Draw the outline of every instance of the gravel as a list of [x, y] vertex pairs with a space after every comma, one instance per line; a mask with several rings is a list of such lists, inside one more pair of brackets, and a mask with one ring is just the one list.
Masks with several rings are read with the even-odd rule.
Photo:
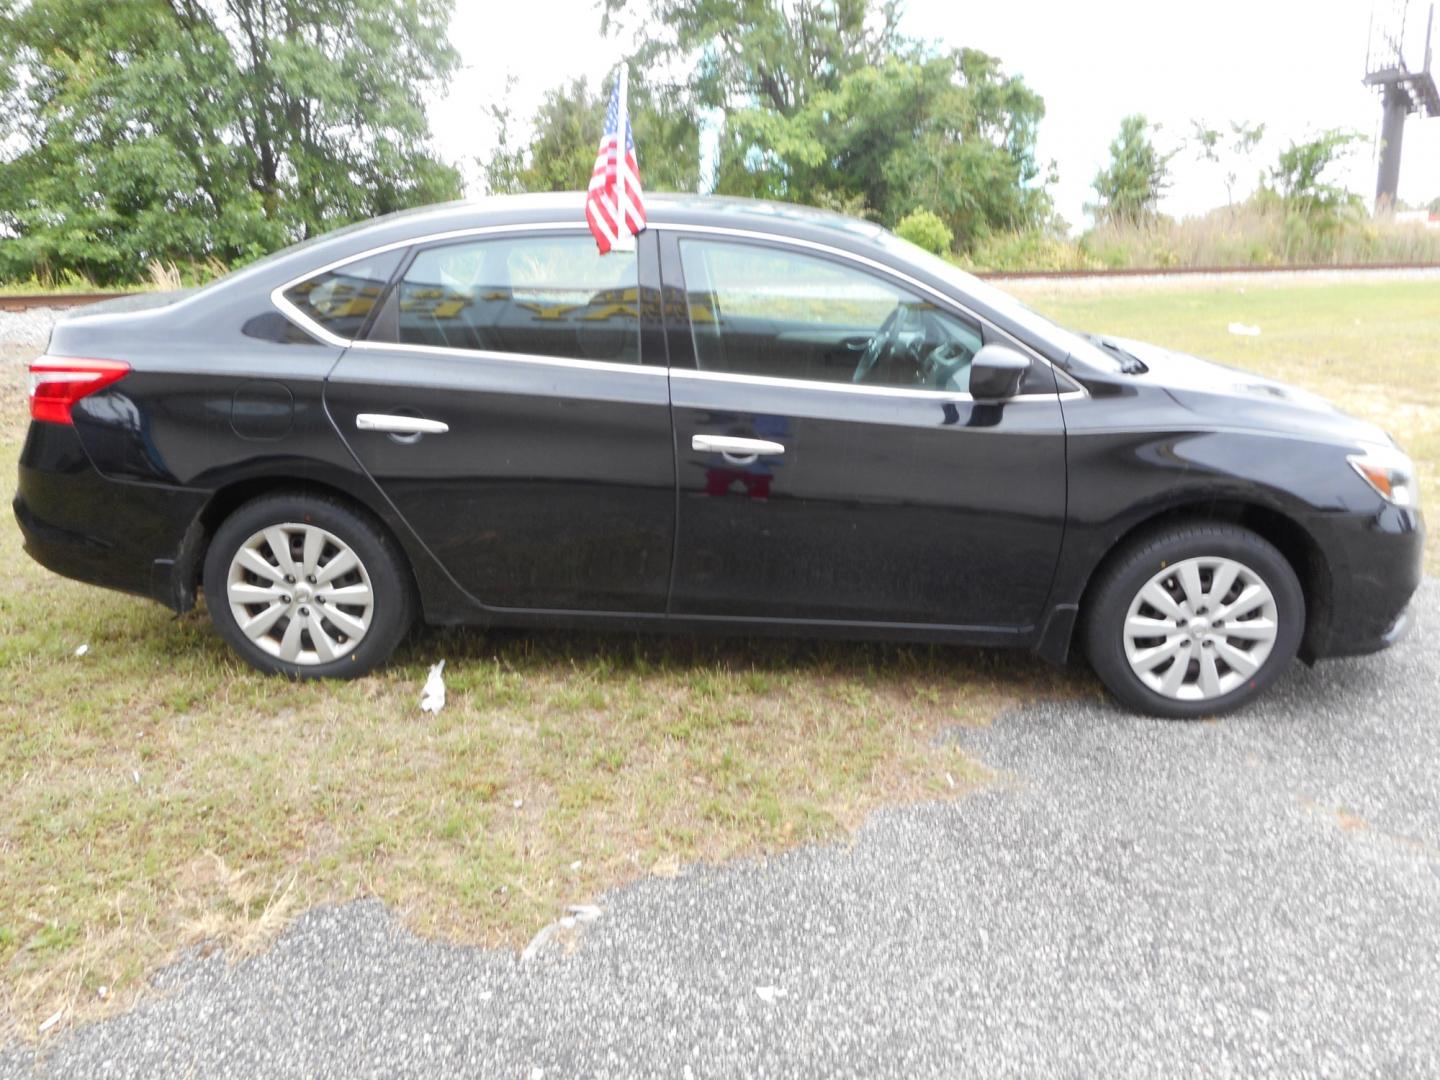
[[51, 330], [56, 322], [68, 312], [64, 309], [34, 308], [18, 312], [0, 311], [0, 345], [15, 345], [30, 346], [43, 349], [47, 345]]
[[1440, 662], [1426, 643], [1440, 630], [1440, 582], [1427, 581], [1417, 602], [1418, 625], [1402, 645], [1381, 656], [1293, 670], [1260, 706], [1224, 721], [1188, 724], [1137, 719], [1101, 702], [1038, 704], [953, 735], [997, 772], [994, 784], [955, 801], [880, 812], [848, 843], [643, 881], [600, 898], [601, 918], [555, 937], [528, 963], [513, 954], [418, 940], [376, 901], [318, 909], [301, 918], [267, 954], [230, 966], [222, 956], [189, 959], [159, 975], [156, 995], [133, 1012], [41, 1045], [0, 1051], [0, 1075], [123, 1077], [620, 1076], [1436, 1077], [1440, 1072]]

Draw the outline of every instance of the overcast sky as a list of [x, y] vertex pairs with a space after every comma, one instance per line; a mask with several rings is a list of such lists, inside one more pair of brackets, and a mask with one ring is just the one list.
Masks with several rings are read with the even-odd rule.
[[[1369, 201], [1373, 196], [1380, 106], [1376, 94], [1362, 85], [1371, 0], [1219, 0], [1182, 4], [1164, 0], [1013, 0], [973, 4], [960, 0], [907, 0], [902, 28], [913, 37], [988, 51], [1042, 94], [1048, 112], [1039, 129], [1039, 156], [1055, 163], [1060, 181], [1052, 189], [1059, 212], [1072, 224], [1084, 224], [1083, 204], [1094, 197], [1090, 185], [1125, 114], [1138, 111], [1162, 125], [1159, 143], [1169, 148], [1190, 134], [1192, 117], [1223, 129], [1231, 119], [1266, 123], [1267, 138], [1249, 165], [1241, 166], [1240, 196], [1286, 144], [1331, 126], [1358, 130], [1373, 141], [1358, 151], [1342, 179]], [[486, 157], [495, 143], [485, 106], [503, 96], [508, 74], [517, 78], [512, 100], [517, 117], [529, 118], [545, 90], [579, 74], [602, 79], [618, 56], [619, 45], [598, 39], [599, 15], [593, 0], [531, 0], [501, 5], [489, 0], [457, 0], [451, 36], [464, 64], [448, 97], [432, 106], [432, 125], [440, 154], [463, 167], [472, 195], [483, 191], [474, 159]], [[1412, 117], [1406, 125], [1400, 198], [1426, 202], [1440, 195], [1440, 120]], [[1188, 148], [1173, 160], [1174, 185], [1161, 209], [1179, 216], [1225, 203], [1223, 169], [1197, 163]], [[1425, 0], [1410, 0], [1412, 19], [1422, 37]], [[647, 147], [638, 147], [643, 178]]]

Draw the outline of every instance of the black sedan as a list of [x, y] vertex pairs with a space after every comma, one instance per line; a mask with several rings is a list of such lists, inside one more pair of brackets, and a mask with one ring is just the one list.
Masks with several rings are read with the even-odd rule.
[[1424, 530], [1412, 464], [1385, 433], [1288, 386], [1148, 345], [1073, 333], [873, 225], [834, 214], [757, 202], [654, 196], [635, 252], [596, 253], [577, 195], [497, 199], [391, 216], [288, 249], [197, 291], [92, 306], [56, 326], [46, 355], [31, 364], [31, 419], [14, 507], [31, 556], [58, 573], [190, 609], [202, 589], [217, 630], [254, 666], [291, 676], [357, 675], [384, 661], [415, 622], [783, 632], [1026, 647], [1058, 663], [1080, 648], [1108, 688], [1134, 709], [1170, 717], [1220, 713], [1256, 697], [1292, 662], [1381, 650], [1401, 633], [1420, 573]]

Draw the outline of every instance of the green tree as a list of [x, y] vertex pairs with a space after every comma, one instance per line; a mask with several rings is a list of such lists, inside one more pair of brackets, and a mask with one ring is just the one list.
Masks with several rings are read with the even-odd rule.
[[1227, 194], [1227, 207], [1234, 209], [1234, 188], [1238, 180], [1240, 166], [1250, 158], [1264, 136], [1265, 125], [1231, 121], [1228, 139], [1219, 129], [1211, 129], [1202, 120], [1193, 120], [1192, 125], [1198, 160], [1226, 168], [1224, 175]]
[[1329, 128], [1306, 142], [1292, 143], [1280, 155], [1277, 164], [1269, 173], [1274, 189], [1290, 208], [1307, 215], [1334, 213], [1359, 206], [1361, 197], [1326, 179], [1328, 173], [1353, 152], [1354, 147], [1366, 141], [1361, 133]]
[[1035, 138], [1044, 101], [1020, 79], [1005, 75], [995, 57], [967, 49], [921, 58], [892, 57], [881, 66], [863, 67], [844, 76], [832, 90], [818, 92], [790, 116], [761, 106], [730, 113], [722, 137], [716, 189], [720, 193], [764, 197], [820, 205], [868, 208], [884, 225], [893, 226], [918, 206], [932, 210], [955, 236], [957, 246], [965, 250], [990, 231], [1029, 228], [1041, 224], [1052, 208], [1034, 154]]
[[1160, 197], [1170, 185], [1169, 163], [1177, 151], [1163, 153], [1156, 148], [1152, 137], [1160, 128], [1149, 124], [1142, 114], [1132, 114], [1122, 120], [1120, 133], [1110, 146], [1110, 163], [1098, 172], [1092, 184], [1100, 200], [1090, 208], [1098, 220], [1130, 224], [1154, 217]]
[[1329, 128], [1308, 141], [1290, 144], [1281, 154], [1269, 177], [1273, 185], [1260, 193], [1260, 200], [1278, 199], [1284, 208], [1284, 256], [1288, 262], [1299, 256], [1311, 261], [1332, 258], [1346, 229], [1364, 216], [1363, 202], [1360, 196], [1331, 181], [1329, 176], [1334, 166], [1344, 160], [1365, 137], [1356, 132]]
[[[490, 108], [498, 131], [498, 150], [482, 165], [490, 192], [503, 193], [584, 190], [588, 185], [594, 166], [610, 90], [609, 82], [593, 93], [584, 77], [548, 92], [533, 121], [534, 137], [526, 147], [513, 145], [512, 116], [508, 104], [501, 103]], [[629, 108], [642, 181], [649, 191], [694, 191], [699, 182], [699, 126], [688, 106], [662, 91], [653, 91], [632, 71], [629, 88]]]
[[0, 105], [14, 118], [10, 141], [20, 149], [0, 156], [0, 250], [0, 275], [58, 277], [73, 270], [105, 283], [136, 278], [150, 259], [239, 261], [345, 222], [459, 194], [459, 173], [430, 156], [422, 95], [427, 84], [448, 74], [457, 60], [446, 39], [450, 0], [32, 0], [0, 7], [0, 41], [8, 42], [19, 69]]
[[[899, 4], [891, 0], [688, 0], [649, 0], [637, 29], [646, 42], [637, 59], [646, 64], [663, 64], [689, 73], [689, 88], [700, 109], [762, 107], [789, 116], [804, 106], [815, 92], [837, 89], [845, 75], [865, 67], [878, 65], [914, 46], [898, 34]], [[602, 30], [611, 31], [634, 5], [633, 0], [606, 0]]]
[[[899, 36], [897, 5], [869, 0], [650, 0], [627, 31], [640, 42], [632, 56], [631, 72], [679, 71], [681, 84], [631, 93], [632, 114], [645, 184], [653, 190], [692, 189], [698, 184], [699, 116], [722, 116], [714, 186], [717, 193], [787, 200], [871, 215], [890, 226], [922, 205], [936, 213], [964, 249], [992, 230], [1034, 227], [1046, 220], [1051, 206], [1034, 147], [1044, 101], [1018, 78], [1005, 73], [996, 59], [971, 48], [940, 53]], [[485, 169], [493, 191], [583, 186], [590, 176], [602, 102], [574, 84], [550, 93], [534, 120], [534, 138], [522, 149], [511, 142], [508, 109], [496, 109], [503, 145]], [[607, 0], [603, 26], [614, 33], [637, 5]]]

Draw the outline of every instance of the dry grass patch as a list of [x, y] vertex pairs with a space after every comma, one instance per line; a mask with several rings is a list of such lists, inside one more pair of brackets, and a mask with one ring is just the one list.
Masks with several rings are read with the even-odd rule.
[[[1031, 694], [1074, 691], [1074, 682], [1026, 657], [946, 650], [802, 644], [463, 633], [425, 634], [384, 674], [341, 685], [296, 685], [263, 678], [235, 665], [199, 615], [177, 620], [147, 605], [62, 582], [27, 582], [20, 602], [12, 579], [4, 582], [2, 667], [13, 676], [0, 696], [0, 912], [0, 954], [15, 1018], [28, 1024], [62, 1006], [94, 1013], [102, 986], [123, 992], [181, 945], [204, 940], [245, 951], [264, 941], [292, 913], [323, 900], [378, 895], [421, 931], [487, 944], [518, 944], [570, 904], [627, 879], [690, 862], [775, 850], [851, 828], [874, 806], [952, 794], [978, 779], [976, 765], [934, 737], [949, 725], [983, 722], [1001, 706]], [[427, 660], [446, 655], [450, 702], [437, 718], [416, 708]]]

